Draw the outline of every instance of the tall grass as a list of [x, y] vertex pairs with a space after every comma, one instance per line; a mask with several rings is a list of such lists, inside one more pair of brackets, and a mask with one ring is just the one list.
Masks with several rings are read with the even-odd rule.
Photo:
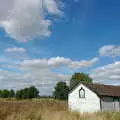
[[11, 100], [13, 101], [8, 100], [6, 101], [0, 100], [0, 120], [120, 120], [120, 113], [104, 113], [84, 114], [80, 115], [80, 113], [73, 113], [68, 111], [67, 106], [67, 102], [65, 101], [58, 101], [50, 99], [41, 100], [25, 100], [21, 101]]

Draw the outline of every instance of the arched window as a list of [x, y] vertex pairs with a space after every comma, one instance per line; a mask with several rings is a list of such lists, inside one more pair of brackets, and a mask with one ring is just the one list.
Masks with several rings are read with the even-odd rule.
[[81, 89], [79, 91], [79, 98], [85, 98], [85, 91], [81, 86]]

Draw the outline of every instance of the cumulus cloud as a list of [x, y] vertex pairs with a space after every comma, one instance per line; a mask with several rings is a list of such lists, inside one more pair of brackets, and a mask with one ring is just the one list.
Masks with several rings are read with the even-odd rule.
[[72, 61], [71, 59], [62, 57], [52, 57], [54, 58], [46, 59], [39, 59], [27, 60], [23, 61], [22, 66], [26, 66], [26, 68], [29, 67], [37, 67], [41, 66], [42, 68], [49, 67], [57, 67], [66, 66], [66, 67], [74, 69], [83, 68], [91, 67], [93, 65], [99, 60], [98, 58], [94, 58], [90, 60], [86, 61], [88, 60], [78, 61]]
[[111, 80], [115, 81], [116, 80], [120, 80], [120, 61], [118, 61], [112, 64], [106, 65], [102, 67], [97, 68], [91, 72], [91, 77], [96, 81], [102, 81]]
[[42, 69], [48, 67], [48, 61], [45, 59], [35, 59], [37, 60], [34, 59], [32, 60], [24, 60], [21, 64], [21, 66], [25, 67], [25, 69], [29, 68], [27, 69], [32, 68], [37, 68], [35, 69], [40, 68]]
[[30, 58], [28, 54], [26, 49], [21, 47], [11, 47], [13, 48], [8, 48], [4, 50], [4, 56], [5, 56], [10, 59], [19, 60], [29, 59]]
[[112, 56], [113, 57], [120, 56], [120, 46], [112, 45], [107, 45], [103, 46], [102, 48], [100, 48], [99, 52], [100, 56]]
[[17, 0], [0, 0], [0, 27], [4, 28], [7, 34], [13, 38], [20, 41], [24, 42], [35, 38], [38, 37], [46, 37], [50, 36], [51, 32], [49, 28], [52, 24], [52, 21], [49, 19], [47, 19], [47, 15], [61, 15], [62, 13], [59, 8], [60, 8], [59, 3], [54, 0]]
[[71, 63], [73, 61], [71, 59], [62, 57], [53, 57], [55, 58], [50, 58], [48, 61], [48, 65], [57, 66], [63, 65], [67, 65]]
[[56, 0], [44, 0], [43, 3], [44, 1], [44, 5], [48, 12], [52, 14], [58, 14], [59, 15], [63, 13], [58, 9], [58, 5]]
[[14, 48], [9, 48], [5, 49], [5, 52], [11, 53], [15, 53], [13, 52], [18, 53], [24, 53], [28, 51], [24, 48], [12, 47]]
[[88, 60], [76, 61], [72, 61], [70, 65], [68, 66], [71, 68], [77, 69], [78, 68], [85, 68], [90, 67], [96, 63], [99, 59], [97, 58], [98, 57], [94, 58], [90, 60], [86, 61]]

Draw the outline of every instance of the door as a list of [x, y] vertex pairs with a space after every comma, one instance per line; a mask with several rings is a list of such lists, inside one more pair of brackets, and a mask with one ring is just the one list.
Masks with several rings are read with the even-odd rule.
[[119, 111], [120, 109], [119, 98], [114, 98], [114, 109], [115, 111]]

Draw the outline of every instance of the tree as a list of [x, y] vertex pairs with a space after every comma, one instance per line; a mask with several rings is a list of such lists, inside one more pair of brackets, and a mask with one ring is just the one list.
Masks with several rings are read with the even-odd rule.
[[34, 86], [30, 86], [32, 87], [22, 89], [17, 91], [16, 94], [16, 98], [19, 99], [26, 99], [37, 98], [39, 94], [39, 93], [38, 89]]
[[68, 98], [69, 88], [66, 84], [65, 82], [61, 82], [57, 83], [57, 84], [55, 88], [55, 90], [53, 94], [53, 95], [55, 99], [66, 100]]
[[29, 88], [24, 88], [21, 93], [23, 94], [21, 95], [23, 99], [28, 99], [30, 95], [29, 96], [30, 92], [29, 94]]
[[2, 97], [2, 90], [0, 90], [0, 97]]
[[82, 73], [77, 73], [73, 74], [71, 79], [70, 82], [70, 89], [72, 89], [80, 83], [92, 83], [92, 78], [90, 78], [88, 74]]
[[15, 97], [15, 93], [13, 89], [11, 89], [9, 95], [9, 97]]
[[29, 89], [29, 98], [37, 98], [39, 96], [39, 92], [37, 88], [35, 86], [31, 86]]
[[22, 90], [17, 90], [16, 93], [16, 98], [18, 99], [22, 99]]
[[2, 92], [2, 97], [4, 98], [8, 98], [10, 94], [10, 92], [6, 89], [5, 88]]

